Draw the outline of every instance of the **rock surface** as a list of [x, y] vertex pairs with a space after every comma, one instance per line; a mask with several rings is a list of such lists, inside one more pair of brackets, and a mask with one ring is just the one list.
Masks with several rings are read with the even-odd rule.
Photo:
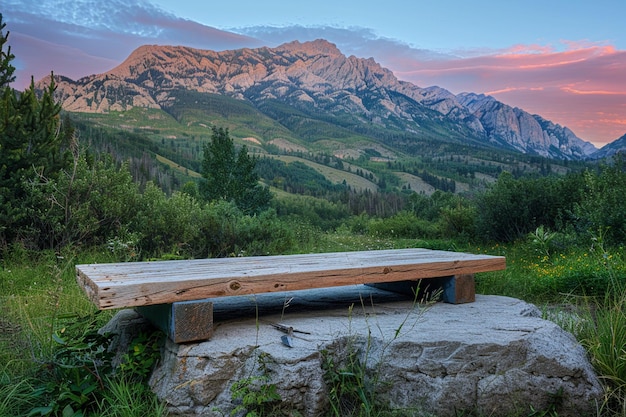
[[[234, 382], [260, 374], [259, 365], [263, 363], [269, 384], [274, 384], [283, 401], [305, 416], [322, 416], [328, 405], [328, 389], [324, 380], [323, 363], [333, 362], [339, 369], [351, 353], [366, 367], [369, 381], [377, 380], [376, 396], [394, 407], [416, 409], [439, 416], [453, 416], [464, 410], [487, 415], [500, 415], [517, 411], [527, 414], [531, 409], [542, 410], [549, 406], [557, 393], [560, 400], [559, 415], [579, 416], [595, 409], [594, 401], [601, 399], [602, 389], [583, 349], [572, 336], [553, 323], [542, 319], [537, 308], [522, 301], [507, 297], [478, 295], [475, 303], [459, 305], [437, 303], [426, 308], [398, 295], [368, 287], [358, 286], [262, 296], [225, 298], [215, 303], [216, 330], [212, 339], [202, 343], [179, 345], [167, 342], [162, 360], [152, 376], [150, 383], [157, 395], [167, 402], [173, 415], [190, 416], [228, 415], [235, 405], [230, 389]], [[281, 342], [282, 333], [270, 324], [279, 322], [305, 333], [293, 333], [291, 348]]]

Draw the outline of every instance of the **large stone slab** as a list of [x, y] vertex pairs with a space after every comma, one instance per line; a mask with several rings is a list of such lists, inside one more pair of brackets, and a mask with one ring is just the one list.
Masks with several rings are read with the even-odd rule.
[[[211, 340], [201, 343], [177, 345], [168, 340], [162, 360], [149, 381], [156, 394], [167, 403], [172, 414], [183, 416], [228, 416], [234, 405], [230, 388], [234, 382], [259, 373], [259, 361], [264, 363], [270, 384], [275, 384], [283, 400], [304, 416], [322, 416], [328, 405], [328, 392], [323, 376], [322, 362], [330, 358], [339, 366], [352, 351], [367, 368], [369, 378], [377, 378], [377, 395], [395, 407], [417, 409], [440, 416], [453, 416], [464, 410], [489, 415], [544, 409], [553, 402], [555, 393], [560, 400], [559, 415], [580, 416], [595, 409], [594, 401], [601, 399], [602, 389], [583, 349], [572, 336], [552, 322], [541, 319], [538, 309], [522, 301], [506, 297], [477, 295], [475, 303], [458, 305], [437, 303], [425, 309], [411, 300], [370, 287], [358, 286], [324, 290], [218, 300], [214, 306], [215, 330]], [[286, 335], [271, 324], [280, 323], [306, 333], [293, 333], [292, 347], [285, 346], [280, 337]]]

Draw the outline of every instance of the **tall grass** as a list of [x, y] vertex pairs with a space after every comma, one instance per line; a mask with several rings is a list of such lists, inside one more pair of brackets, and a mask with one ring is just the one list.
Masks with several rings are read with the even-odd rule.
[[13, 375], [5, 370], [0, 371], [0, 417], [4, 417], [24, 415], [36, 405], [33, 399], [32, 395], [34, 388], [29, 379], [22, 379], [16, 380]]
[[[319, 252], [410, 247], [425, 247], [502, 255], [507, 256], [507, 270], [477, 275], [478, 293], [506, 295], [523, 299], [545, 307], [552, 319], [576, 336], [587, 350], [591, 361], [606, 388], [606, 400], [597, 413], [605, 417], [626, 417], [626, 261], [623, 248], [606, 249], [598, 242], [586, 247], [571, 246], [564, 250], [534, 245], [529, 241], [508, 245], [458, 247], [448, 241], [426, 241], [415, 239], [392, 239], [366, 235], [357, 235], [346, 229], [325, 233], [303, 227], [299, 231], [308, 236], [294, 252]], [[107, 249], [59, 254], [52, 252], [31, 253], [18, 247], [4, 254], [0, 262], [0, 371], [0, 417], [25, 415], [36, 406], [41, 406], [41, 399], [33, 395], [34, 390], [42, 381], [42, 368], [59, 349], [53, 335], [60, 334], [78, 318], [92, 314], [95, 310], [75, 281], [74, 264], [117, 261]], [[163, 406], [151, 394], [146, 385], [136, 381], [115, 379], [95, 406], [94, 413], [101, 416], [166, 415]], [[359, 369], [347, 366], [338, 375], [358, 388], [362, 381], [351, 379]], [[103, 325], [112, 315], [105, 312], [91, 326]], [[336, 386], [336, 390], [346, 390], [349, 386]]]
[[617, 416], [626, 416], [626, 309], [626, 293], [622, 293], [621, 300], [616, 304], [606, 309], [599, 310], [596, 316], [595, 327], [588, 338], [582, 341], [590, 353], [593, 364], [606, 387], [606, 402], [605, 407]]
[[[92, 394], [87, 383], [91, 375], [89, 368], [81, 363], [90, 364], [89, 355], [105, 348], [94, 344], [95, 332], [111, 318], [112, 313], [96, 313], [95, 307], [89, 302], [76, 282], [74, 266], [78, 261], [72, 252], [62, 255], [51, 252], [30, 252], [17, 247], [0, 258], [0, 364], [0, 417], [35, 415], [84, 415], [76, 406], [79, 402], [100, 401], [88, 405], [89, 415], [116, 416], [164, 415], [163, 406], [150, 391], [146, 384], [136, 380], [117, 378], [109, 378], [98, 384], [99, 375], [90, 382], [95, 389]], [[110, 252], [81, 253], [81, 262], [112, 261]], [[132, 409], [126, 410], [124, 404], [130, 405]]]
[[623, 270], [625, 261], [623, 252], [618, 256], [614, 257], [605, 250], [601, 241], [598, 241], [598, 252], [602, 259], [610, 278], [608, 288], [601, 305], [595, 314], [595, 326], [591, 327], [588, 335], [583, 341], [591, 356], [593, 364], [606, 386], [606, 408], [617, 416], [626, 416], [626, 274]]
[[53, 252], [43, 252], [35, 254], [15, 251], [12, 258], [5, 259], [3, 267], [0, 271], [0, 305], [3, 311], [3, 323], [14, 330], [11, 338], [4, 341], [4, 346], [11, 349], [1, 349], [0, 355], [15, 372], [27, 369], [51, 355], [54, 347], [53, 334], [67, 322], [77, 316], [81, 316], [94, 312], [94, 307], [86, 298], [76, 283], [73, 258], [68, 259]]
[[324, 379], [328, 388], [329, 410], [329, 417], [393, 417], [426, 416], [427, 414], [417, 408], [405, 409], [391, 407], [385, 399], [380, 395], [380, 391], [386, 389], [389, 383], [382, 378], [392, 344], [402, 335], [412, 332], [425, 313], [439, 298], [440, 294], [425, 295], [423, 299], [417, 299], [420, 294], [418, 285], [412, 307], [406, 313], [393, 332], [388, 333], [379, 326], [374, 305], [369, 305], [362, 299], [360, 307], [368, 329], [368, 337], [352, 334], [352, 306], [349, 312], [349, 322], [347, 334], [330, 348], [322, 352], [322, 367], [324, 371]]
[[594, 238], [589, 246], [574, 246], [564, 250], [548, 249], [544, 242], [535, 242], [539, 235], [535, 232], [530, 243], [525, 242], [507, 246], [494, 245], [482, 251], [507, 256], [507, 270], [481, 275], [478, 279], [478, 290], [484, 293], [505, 295], [519, 298], [544, 306], [545, 316], [573, 334], [588, 351], [591, 362], [604, 386], [606, 398], [599, 411], [600, 415], [626, 417], [626, 255], [623, 247], [606, 249], [601, 238]]
[[590, 360], [605, 388], [605, 401], [601, 405], [598, 415], [620, 417], [626, 417], [626, 291], [622, 288], [610, 291], [605, 298], [599, 302], [590, 297], [584, 297], [570, 298], [570, 303], [548, 311], [547, 318], [552, 320], [571, 333], [578, 339], [588, 352]]
[[126, 378], [115, 378], [108, 381], [107, 385], [108, 389], [103, 399], [98, 408], [100, 417], [144, 417], [148, 416], [155, 417], [167, 415], [166, 405], [161, 403], [146, 384]]

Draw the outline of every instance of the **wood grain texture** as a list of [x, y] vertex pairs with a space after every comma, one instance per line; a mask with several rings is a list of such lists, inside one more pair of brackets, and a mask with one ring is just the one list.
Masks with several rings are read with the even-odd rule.
[[121, 308], [227, 296], [243, 295], [373, 283], [380, 283], [478, 273], [505, 269], [506, 262], [504, 257], [422, 249], [396, 249], [386, 250], [235, 258], [221, 258], [190, 260], [76, 265], [77, 279], [90, 299], [101, 309]]

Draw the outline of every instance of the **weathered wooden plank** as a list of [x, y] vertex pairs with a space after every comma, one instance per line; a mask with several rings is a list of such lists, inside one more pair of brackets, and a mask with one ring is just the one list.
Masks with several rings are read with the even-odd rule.
[[419, 249], [390, 250], [258, 257], [227, 258], [171, 261], [78, 265], [77, 270], [78, 281], [92, 301], [101, 309], [107, 309], [169, 303], [219, 297], [373, 283], [380, 283], [469, 274], [506, 269], [505, 257]]

